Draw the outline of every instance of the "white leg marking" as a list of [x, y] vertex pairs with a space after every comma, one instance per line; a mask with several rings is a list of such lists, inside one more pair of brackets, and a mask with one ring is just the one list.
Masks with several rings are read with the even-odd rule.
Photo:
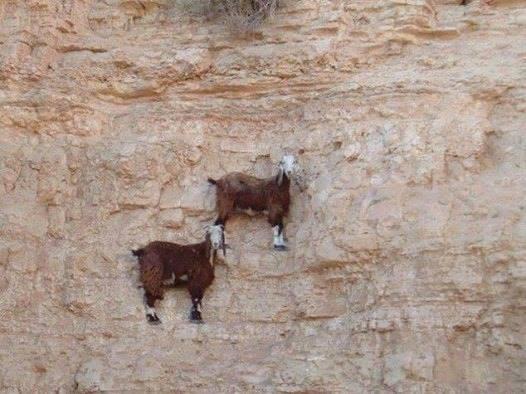
[[143, 299], [146, 315], [149, 315], [156, 316], [155, 309], [156, 308], [150, 307], [147, 304], [146, 296], [145, 295]]
[[198, 298], [195, 298], [194, 301], [196, 304], [196, 310], [199, 312], [201, 312], [201, 306], [199, 301]]
[[285, 246], [284, 237], [284, 232], [282, 231], [280, 235], [279, 230], [279, 226], [274, 226], [273, 229], [273, 241], [275, 246]]
[[280, 239], [279, 230], [279, 226], [274, 226], [273, 229], [273, 242], [275, 246], [280, 245], [279, 243]]
[[279, 236], [279, 245], [285, 246], [283, 245], [285, 245], [284, 236], [284, 232], [283, 230]]
[[146, 311], [146, 313], [147, 315], [156, 316], [155, 308], [150, 307], [146, 305], [145, 307]]
[[180, 279], [181, 280], [187, 281], [188, 280], [188, 276], [189, 275], [185, 274], [181, 276]]

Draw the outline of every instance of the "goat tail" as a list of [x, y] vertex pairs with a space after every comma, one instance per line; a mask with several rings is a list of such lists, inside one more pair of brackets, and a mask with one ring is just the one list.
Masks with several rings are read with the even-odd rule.
[[144, 255], [144, 249], [138, 249], [136, 250], [132, 250], [132, 254], [135, 256], [139, 257], [143, 255]]
[[212, 178], [208, 178], [208, 182], [213, 185], [217, 185], [217, 180], [215, 180]]

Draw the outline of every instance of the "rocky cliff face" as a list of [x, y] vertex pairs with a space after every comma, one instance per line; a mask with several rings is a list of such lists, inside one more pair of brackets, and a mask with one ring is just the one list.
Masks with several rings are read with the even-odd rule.
[[[312, 0], [286, 1], [274, 19], [250, 36], [235, 34], [199, 2], [163, 0], [1, 0], [0, 7], [0, 365], [1, 392], [135, 391], [196, 392], [434, 392], [509, 393], [525, 390], [526, 153], [526, 5], [518, 0], [473, 1], [464, 6], [457, 0]], [[184, 289], [170, 291], [157, 310], [164, 324], [153, 328], [145, 322], [136, 262], [128, 250], [156, 239], [193, 243], [203, 237], [203, 226], [214, 218], [214, 191], [205, 178], [236, 170], [269, 177], [283, 152], [295, 152], [304, 171], [305, 192], [293, 187], [293, 205], [286, 229], [291, 249], [286, 253], [271, 251], [271, 231], [264, 218], [237, 217], [228, 224], [227, 239], [233, 249], [216, 271], [216, 280], [204, 299], [205, 326], [188, 324], [190, 301]]]

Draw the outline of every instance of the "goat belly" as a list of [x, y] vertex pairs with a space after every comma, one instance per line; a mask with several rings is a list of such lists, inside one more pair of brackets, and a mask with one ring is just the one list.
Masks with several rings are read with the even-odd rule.
[[254, 215], [262, 213], [267, 209], [266, 205], [261, 202], [254, 199], [244, 199], [246, 200], [237, 201], [235, 205], [236, 211], [243, 212], [249, 215]]
[[176, 286], [180, 284], [184, 284], [188, 282], [188, 275], [185, 273], [180, 275], [176, 275], [172, 273], [172, 276], [166, 279], [163, 279], [163, 285], [168, 286]]
[[182, 279], [182, 277], [187, 275], [188, 270], [186, 269], [182, 269], [185, 267], [181, 267], [181, 269], [173, 269], [171, 272], [171, 273], [175, 279]]
[[262, 214], [267, 215], [269, 211], [265, 210], [255, 210], [251, 208], [245, 209], [241, 208], [237, 208], [236, 210], [249, 216], [255, 216], [259, 214]]

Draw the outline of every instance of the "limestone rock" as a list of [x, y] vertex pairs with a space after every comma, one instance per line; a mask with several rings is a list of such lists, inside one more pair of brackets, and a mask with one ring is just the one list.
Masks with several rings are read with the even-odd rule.
[[[232, 32], [219, 9], [206, 0], [83, 0], [0, 1], [0, 372], [0, 393], [54, 392], [305, 392], [516, 393], [524, 391], [525, 359], [526, 195], [526, 90], [524, 62], [526, 7], [521, 1], [451, 0], [313, 0], [283, 1], [275, 16], [249, 35]], [[278, 159], [286, 152], [297, 155], [301, 168], [285, 230], [289, 251], [272, 251], [272, 233], [265, 217], [236, 215], [226, 225], [227, 257], [216, 266], [216, 280], [203, 298], [204, 325], [188, 324], [190, 302], [186, 288], [168, 290], [157, 310], [163, 324], [154, 328], [146, 323], [134, 249], [156, 239], [185, 243], [203, 240], [204, 226], [215, 220], [215, 188], [206, 181], [237, 170], [263, 177], [275, 176]]]

